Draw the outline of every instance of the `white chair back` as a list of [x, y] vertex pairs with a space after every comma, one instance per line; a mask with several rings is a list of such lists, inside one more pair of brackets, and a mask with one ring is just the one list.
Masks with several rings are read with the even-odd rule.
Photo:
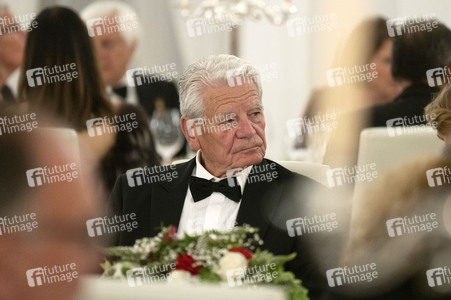
[[376, 168], [379, 173], [400, 165], [407, 161], [427, 155], [439, 155], [443, 148], [443, 142], [438, 139], [435, 131], [430, 128], [426, 131], [424, 126], [412, 126], [408, 128], [406, 126], [399, 130], [394, 127], [380, 127], [370, 128], [363, 130], [360, 137], [360, 141], [358, 159], [358, 165], [363, 165], [369, 163], [376, 163]]

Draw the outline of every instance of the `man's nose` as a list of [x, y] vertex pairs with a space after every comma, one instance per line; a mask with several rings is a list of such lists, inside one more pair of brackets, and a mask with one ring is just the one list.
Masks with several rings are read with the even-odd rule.
[[253, 123], [249, 120], [247, 116], [246, 117], [240, 118], [238, 122], [238, 126], [237, 135], [238, 138], [248, 138], [255, 134], [256, 132], [253, 126]]

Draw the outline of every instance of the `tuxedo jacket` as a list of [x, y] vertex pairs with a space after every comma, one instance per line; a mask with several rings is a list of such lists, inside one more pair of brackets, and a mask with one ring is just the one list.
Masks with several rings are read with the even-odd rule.
[[[303, 216], [303, 202], [310, 192], [323, 187], [309, 178], [292, 172], [270, 160], [264, 159], [259, 165], [263, 166], [275, 163], [275, 176], [268, 180], [247, 182], [244, 189], [236, 221], [237, 226], [248, 224], [259, 229], [259, 234], [264, 242], [262, 248], [270, 251], [277, 256], [297, 252], [296, 259], [286, 264], [286, 268], [295, 273], [296, 277], [302, 279], [303, 283], [310, 291], [310, 295], [314, 300], [321, 292], [324, 281], [319, 274], [317, 265], [307, 238], [290, 237], [287, 231], [287, 220]], [[189, 181], [196, 163], [195, 157], [189, 161], [175, 166], [178, 177], [170, 182], [166, 181], [157, 182], [130, 187], [125, 174], [120, 176], [117, 180], [111, 198], [113, 212], [120, 215], [133, 213], [137, 215], [138, 228], [130, 232], [121, 232], [116, 240], [116, 245], [133, 245], [136, 239], [155, 236], [159, 232], [162, 225], [166, 226], [171, 225], [178, 226], [189, 186]]]

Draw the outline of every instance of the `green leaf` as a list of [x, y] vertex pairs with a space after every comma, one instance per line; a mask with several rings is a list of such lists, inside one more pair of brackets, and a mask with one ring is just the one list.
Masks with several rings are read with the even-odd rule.
[[201, 281], [212, 282], [219, 282], [221, 281], [221, 277], [217, 274], [212, 271], [208, 268], [205, 267], [201, 269], [199, 273], [199, 279], [200, 277]]
[[104, 271], [104, 272], [108, 272], [112, 267], [111, 263], [107, 260], [106, 259], [104, 263], [100, 263], [99, 265], [101, 266]]

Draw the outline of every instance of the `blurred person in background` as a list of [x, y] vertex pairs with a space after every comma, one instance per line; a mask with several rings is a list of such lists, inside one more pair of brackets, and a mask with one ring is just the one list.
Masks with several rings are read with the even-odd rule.
[[[155, 151], [152, 137], [148, 126], [149, 122], [145, 112], [135, 106], [123, 103], [113, 104], [105, 94], [103, 84], [100, 77], [90, 38], [85, 25], [76, 13], [69, 9], [60, 7], [54, 7], [43, 10], [36, 18], [39, 26], [28, 34], [26, 45], [24, 62], [19, 83], [19, 99], [27, 103], [31, 110], [38, 108], [47, 112], [51, 117], [62, 121], [68, 127], [75, 129], [79, 134], [80, 144], [90, 151], [92, 161], [88, 165], [96, 169], [104, 184], [105, 192], [109, 195], [117, 176], [132, 168], [143, 167], [147, 165], [155, 165], [159, 163], [159, 159]], [[42, 68], [40, 72], [28, 75], [28, 70]]]
[[[386, 26], [386, 19], [381, 17], [372, 17], [364, 20], [355, 28], [337, 53], [332, 68], [359, 66], [374, 63], [377, 77], [370, 81], [357, 82], [349, 86], [324, 87], [313, 91], [308, 101], [302, 117], [311, 120], [311, 124], [320, 125], [321, 121], [314, 123], [315, 116], [321, 117], [328, 115], [338, 120], [339, 114], [390, 102], [398, 95], [400, 91], [391, 74], [391, 61], [393, 40], [388, 34]], [[297, 136], [298, 140], [296, 144], [297, 148], [309, 148], [310, 160], [318, 162], [322, 161], [330, 135], [330, 131], [318, 131]]]
[[16, 102], [16, 97], [13, 92], [14, 88], [12, 82], [10, 82], [12, 73], [17, 70], [22, 63], [25, 43], [26, 36], [26, 32], [20, 29], [18, 25], [14, 20], [14, 17], [9, 9], [6, 5], [0, 5], [0, 17], [4, 22], [11, 32], [8, 31], [8, 29], [2, 28], [2, 34], [0, 34], [0, 85], [1, 89], [0, 91], [1, 97], [0, 101], [8, 103], [12, 103]]
[[[165, 113], [170, 111], [174, 114], [180, 116], [179, 107], [179, 97], [178, 92], [171, 76], [164, 80], [159, 77], [160, 74], [144, 75], [141, 84], [130, 85], [126, 73], [135, 54], [140, 42], [142, 25], [135, 11], [129, 4], [118, 1], [98, 1], [92, 3], [82, 10], [81, 17], [88, 25], [88, 21], [98, 18], [105, 20], [103, 32], [99, 34], [94, 30], [92, 37], [102, 79], [110, 96], [115, 95], [126, 102], [142, 106], [150, 118], [154, 119], [171, 118], [171, 114]], [[178, 132], [178, 148], [174, 154], [165, 153], [168, 149], [159, 147], [160, 138], [157, 132], [153, 131], [159, 155], [164, 158], [171, 156], [169, 160], [175, 157], [185, 156], [187, 144], [179, 128], [180, 124], [176, 124]], [[121, 25], [120, 20], [134, 20], [138, 26], [129, 30], [117, 30], [115, 26]], [[156, 71], [166, 75], [171, 70], [167, 70], [160, 66]], [[105, 30], [106, 27], [115, 29], [110, 31]], [[119, 22], [113, 23], [109, 20], [119, 20]], [[163, 124], [157, 124], [155, 119], [155, 127]], [[124, 21], [123, 25], [131, 22]], [[167, 119], [160, 122], [168, 122]], [[149, 63], [148, 67], [153, 68]]]
[[[424, 109], [440, 88], [436, 86], [429, 86], [426, 72], [437, 67], [444, 67], [451, 64], [451, 31], [443, 24], [437, 21], [436, 27], [429, 31], [416, 31], [394, 37], [391, 68], [393, 77], [402, 91], [392, 102], [345, 114], [341, 116], [338, 128], [328, 143], [324, 163], [333, 166], [355, 165], [357, 161], [359, 140], [361, 131], [368, 127], [386, 127], [391, 120], [398, 118], [411, 120], [403, 126], [421, 125], [426, 123]], [[427, 27], [423, 22], [417, 22], [408, 26]]]
[[[86, 221], [99, 215], [103, 211], [100, 201], [93, 195], [95, 181], [77, 167], [78, 177], [70, 181], [63, 181], [31, 187], [28, 179], [27, 170], [75, 162], [77, 158], [70, 155], [73, 151], [64, 144], [37, 128], [31, 132], [19, 133], [3, 133], [0, 137], [0, 206], [0, 299], [23, 299], [44, 300], [75, 299], [80, 286], [80, 275], [98, 272], [101, 259], [95, 240], [87, 236]], [[0, 110], [2, 117], [7, 116], [11, 118], [22, 113], [17, 110], [13, 110], [0, 103]], [[50, 282], [49, 277], [58, 275], [59, 280]], [[45, 271], [28, 271], [37, 268], [45, 268]], [[62, 272], [55, 273], [54, 265]], [[68, 269], [67, 264], [72, 264]]]

